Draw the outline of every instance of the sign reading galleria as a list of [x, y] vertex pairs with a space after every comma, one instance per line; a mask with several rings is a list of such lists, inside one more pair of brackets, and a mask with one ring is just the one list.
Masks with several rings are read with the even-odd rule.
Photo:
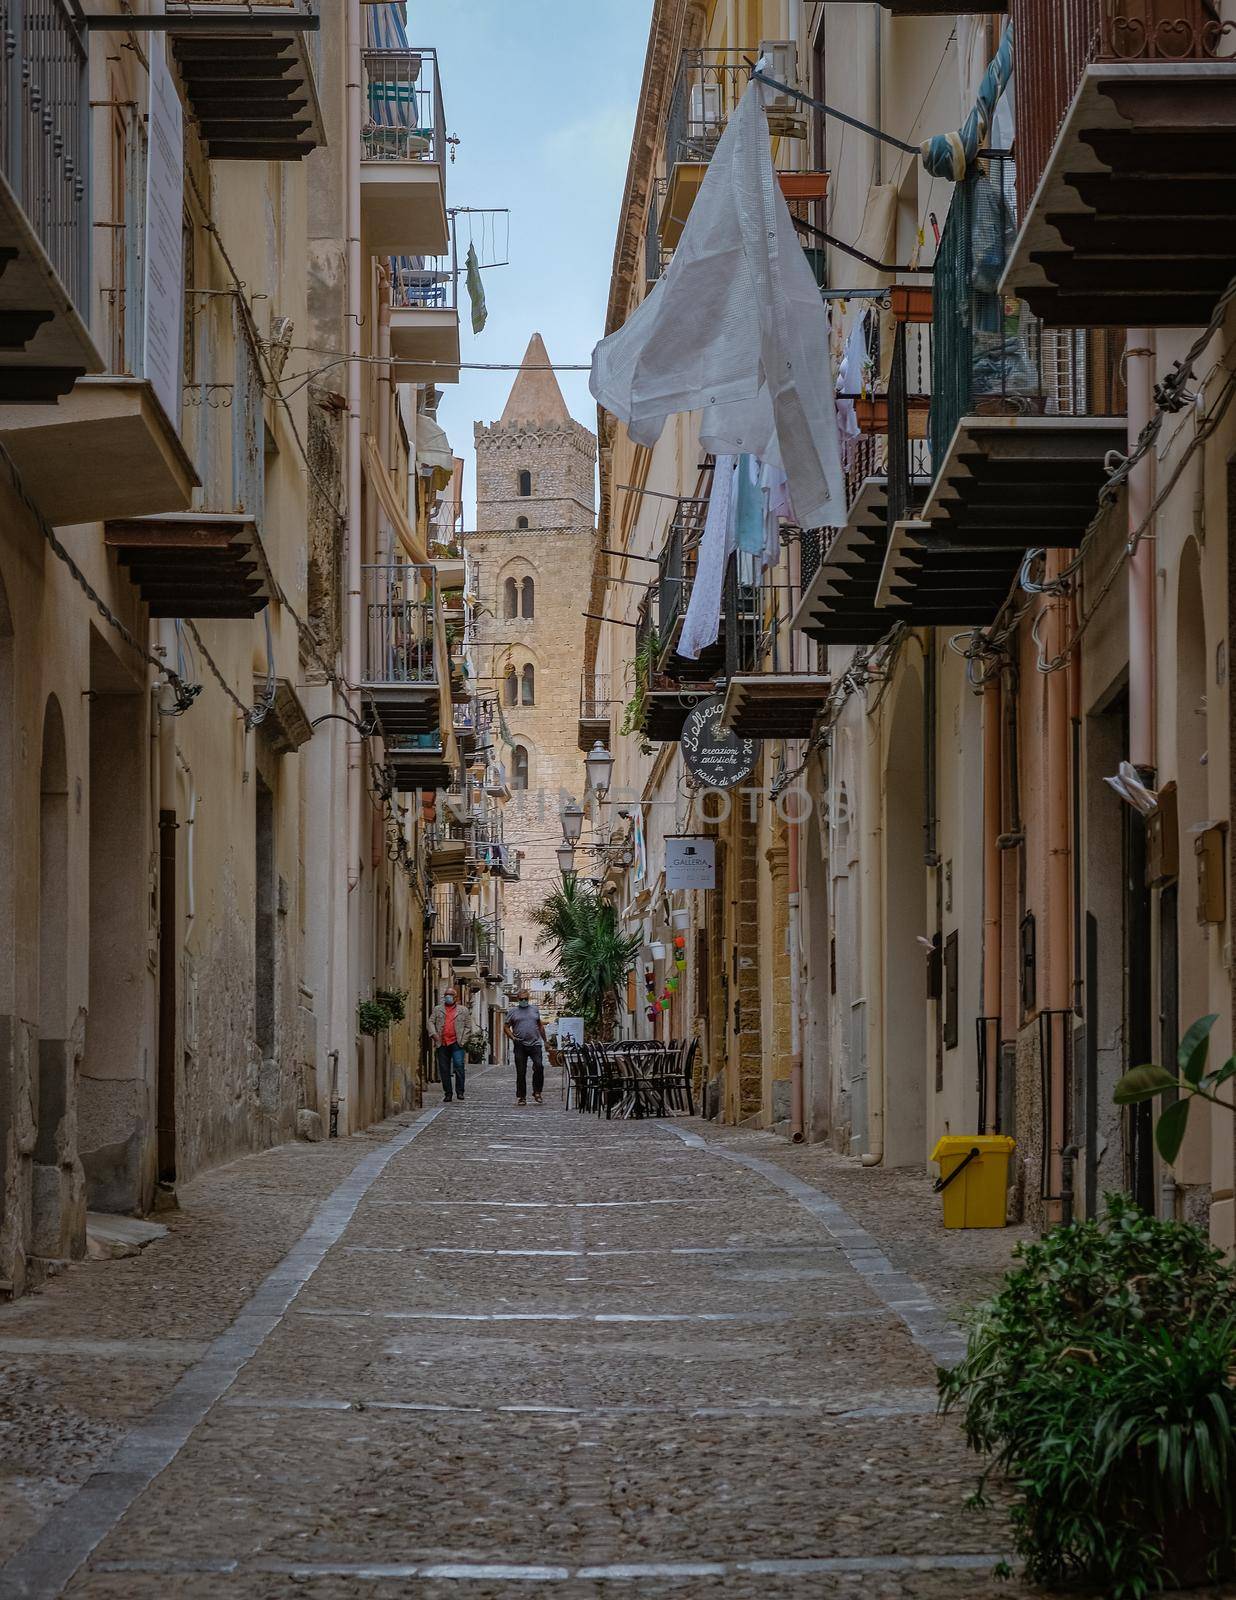
[[712, 837], [679, 835], [665, 837], [665, 886], [667, 890], [710, 890], [715, 888], [715, 841]]
[[703, 700], [691, 710], [684, 723], [681, 738], [683, 760], [689, 775], [699, 784], [712, 789], [728, 790], [744, 782], [753, 771], [757, 760], [757, 743], [754, 739], [740, 736], [722, 728], [720, 721], [725, 697], [718, 695]]

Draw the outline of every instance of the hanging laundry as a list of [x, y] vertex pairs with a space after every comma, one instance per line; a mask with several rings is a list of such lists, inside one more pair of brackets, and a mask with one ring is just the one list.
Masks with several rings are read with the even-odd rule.
[[780, 530], [782, 521], [796, 522], [796, 518], [789, 494], [788, 482], [782, 468], [766, 463], [761, 470], [761, 483], [764, 493], [764, 503], [766, 530], [764, 554], [764, 564], [770, 567], [775, 565], [780, 555]]
[[727, 563], [735, 548], [735, 481], [738, 463], [732, 455], [719, 455], [716, 459], [706, 519], [697, 554], [695, 577], [677, 648], [677, 653], [687, 659], [697, 659], [703, 649], [715, 643], [719, 633], [724, 577]]
[[[864, 309], [859, 311], [846, 344], [838, 379], [838, 389], [843, 396], [863, 393], [869, 359], [866, 328], [868, 312]], [[860, 434], [855, 405], [853, 399], [839, 399], [837, 403], [838, 423], [844, 451]]]
[[960, 183], [986, 141], [998, 103], [1006, 91], [1013, 74], [1013, 28], [1011, 22], [1006, 28], [999, 46], [982, 79], [973, 108], [961, 129], [954, 133], [933, 136], [922, 143], [921, 157], [924, 168], [932, 176]]
[[471, 303], [471, 322], [473, 334], [477, 336], [484, 328], [487, 321], [487, 308], [484, 288], [478, 259], [474, 243], [470, 242], [468, 248], [466, 259], [466, 283]]
[[762, 464], [753, 456], [744, 454], [738, 458], [735, 475], [734, 520], [736, 549], [762, 558], [766, 546], [765, 507], [766, 499], [760, 477]]
[[844, 520], [844, 496], [828, 350], [828, 314], [773, 170], [769, 133], [757, 83], [746, 90], [715, 151], [669, 268], [627, 322], [594, 350], [590, 388], [600, 405], [626, 423], [633, 443], [654, 446], [670, 414], [701, 410], [700, 446], [718, 455], [748, 453], [784, 466], [799, 515], [811, 526]]

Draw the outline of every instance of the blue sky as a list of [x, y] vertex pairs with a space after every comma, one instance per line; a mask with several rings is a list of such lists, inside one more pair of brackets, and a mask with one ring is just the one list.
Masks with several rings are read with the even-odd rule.
[[[461, 337], [463, 360], [519, 362], [533, 330], [542, 332], [553, 361], [587, 362], [603, 327], [615, 238], [653, 0], [438, 0], [438, 4], [413, 0], [409, 7], [409, 42], [438, 48], [448, 132], [461, 140], [447, 175], [448, 206], [510, 207], [510, 266], [484, 273], [490, 318], [483, 334], [474, 338], [461, 283]], [[515, 374], [464, 372], [458, 385], [446, 387], [439, 417], [457, 454], [466, 458], [465, 527], [475, 526], [472, 423], [497, 420]], [[595, 431], [595, 404], [587, 392], [587, 373], [558, 374], [571, 413]], [[468, 239], [461, 230], [461, 261]]]

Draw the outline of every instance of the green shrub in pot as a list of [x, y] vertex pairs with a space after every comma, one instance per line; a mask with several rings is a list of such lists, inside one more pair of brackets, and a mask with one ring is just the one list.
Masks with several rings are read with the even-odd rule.
[[963, 1408], [966, 1441], [987, 1460], [975, 1499], [981, 1504], [990, 1473], [1002, 1472], [1013, 1494], [1012, 1521], [1016, 1545], [1030, 1580], [1054, 1587], [1089, 1586], [1114, 1600], [1135, 1600], [1165, 1587], [1232, 1573], [1236, 1541], [1236, 1387], [1236, 1274], [1195, 1226], [1150, 1218], [1126, 1197], [1110, 1196], [1101, 1217], [1055, 1230], [1040, 1242], [1022, 1246], [1001, 1291], [973, 1315], [965, 1360], [939, 1377], [942, 1409]]

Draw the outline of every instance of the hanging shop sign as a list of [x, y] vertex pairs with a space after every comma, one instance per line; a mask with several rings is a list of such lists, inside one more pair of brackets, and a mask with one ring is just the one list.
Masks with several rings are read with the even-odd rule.
[[667, 890], [712, 890], [715, 886], [715, 840], [710, 837], [690, 835], [686, 836], [666, 836], [665, 841], [665, 885]]
[[719, 695], [702, 700], [687, 715], [681, 735], [681, 750], [687, 771], [697, 784], [713, 789], [728, 790], [744, 782], [754, 770], [758, 756], [758, 742], [724, 729], [721, 725], [724, 697]]

